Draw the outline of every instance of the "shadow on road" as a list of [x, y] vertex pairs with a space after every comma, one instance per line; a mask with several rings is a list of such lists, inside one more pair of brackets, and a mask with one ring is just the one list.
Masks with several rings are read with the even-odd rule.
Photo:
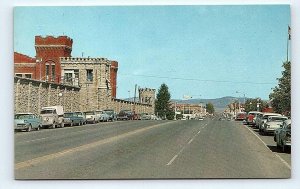
[[[277, 146], [267, 145], [267, 146], [272, 152], [281, 153], [285, 153], [283, 152], [282, 152], [280, 148], [277, 148]], [[291, 152], [290, 148], [286, 153], [290, 154]]]

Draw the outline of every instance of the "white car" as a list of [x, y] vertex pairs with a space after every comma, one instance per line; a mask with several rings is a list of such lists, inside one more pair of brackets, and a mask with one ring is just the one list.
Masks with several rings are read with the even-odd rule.
[[263, 135], [268, 135], [266, 134], [272, 133], [272, 134], [274, 133], [276, 129], [280, 128], [280, 127], [284, 121], [288, 119], [287, 117], [283, 116], [269, 116], [266, 123], [263, 125], [262, 132]]
[[291, 148], [291, 119], [288, 119], [282, 123], [281, 128], [277, 129], [274, 134], [274, 141], [276, 142], [277, 148], [282, 148], [280, 149], [284, 152], [286, 152], [288, 148]]
[[95, 111], [86, 111], [88, 112], [84, 112], [84, 113], [86, 117], [86, 122], [89, 123], [94, 123], [94, 124], [99, 122], [99, 118]]
[[96, 111], [97, 116], [99, 117], [99, 121], [104, 122], [108, 122], [110, 118], [108, 114], [105, 112], [101, 110], [97, 110], [99, 111]]
[[268, 117], [273, 116], [282, 116], [281, 114], [275, 113], [265, 113], [259, 118], [258, 123], [258, 128], [260, 133], [262, 134], [263, 130], [263, 127], [264, 125], [267, 121]]

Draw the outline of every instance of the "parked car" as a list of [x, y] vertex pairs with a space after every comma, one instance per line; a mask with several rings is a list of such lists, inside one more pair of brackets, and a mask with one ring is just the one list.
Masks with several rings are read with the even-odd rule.
[[261, 114], [261, 112], [257, 111], [251, 111], [249, 112], [248, 113], [246, 119], [246, 124], [249, 125], [255, 125], [256, 116], [257, 114]]
[[42, 119], [42, 126], [45, 127], [54, 129], [55, 128], [59, 126], [60, 128], [64, 127], [63, 116], [64, 115], [63, 106], [52, 106], [50, 107], [42, 107], [41, 114], [40, 112]]
[[82, 117], [83, 121], [83, 123], [81, 124], [85, 125], [87, 123], [86, 116], [84, 112], [74, 112], [75, 115], [79, 117]]
[[280, 128], [275, 131], [274, 135], [274, 139], [278, 148], [281, 148], [282, 151], [285, 152], [289, 149], [291, 148], [291, 119], [288, 119], [283, 122]]
[[143, 120], [151, 120], [151, 116], [149, 115], [150, 114], [145, 113], [141, 114], [140, 119]]
[[274, 134], [275, 130], [279, 128], [280, 128], [280, 127], [284, 121], [288, 119], [287, 117], [283, 116], [269, 116], [266, 123], [263, 126], [262, 130], [262, 134], [265, 135], [270, 133]]
[[259, 117], [258, 124], [258, 128], [260, 133], [262, 133], [263, 129], [263, 125], [266, 123], [269, 116], [281, 116], [281, 114], [275, 113], [264, 113]]
[[246, 112], [241, 112], [237, 113], [237, 114], [235, 118], [236, 121], [242, 121], [246, 119]]
[[99, 122], [99, 117], [96, 113], [95, 111], [86, 111], [88, 112], [84, 112], [86, 117], [86, 122], [89, 123], [93, 123], [94, 124]]
[[108, 122], [109, 118], [109, 115], [105, 112], [101, 110], [97, 110], [99, 111], [96, 111], [97, 116], [99, 117], [99, 121], [104, 122]]
[[133, 112], [129, 110], [121, 110], [117, 116], [117, 120], [132, 120], [133, 118]]
[[68, 125], [72, 127], [72, 126], [77, 125], [82, 125], [84, 122], [83, 117], [76, 116], [78, 115], [73, 112], [67, 112], [69, 113], [64, 113], [64, 122], [65, 126]]
[[116, 121], [117, 120], [117, 116], [114, 110], [110, 109], [105, 109], [107, 110], [102, 110], [107, 114], [108, 114], [109, 117], [109, 121]]
[[17, 113], [19, 114], [15, 114], [14, 119], [14, 130], [17, 131], [25, 130], [28, 132], [29, 132], [33, 129], [38, 130], [42, 127], [42, 123], [41, 119], [38, 115], [31, 113]]

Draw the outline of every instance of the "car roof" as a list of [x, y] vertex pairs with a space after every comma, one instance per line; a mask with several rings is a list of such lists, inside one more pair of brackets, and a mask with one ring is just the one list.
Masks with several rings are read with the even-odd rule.
[[17, 113], [14, 115], [34, 115], [34, 113]]
[[277, 113], [263, 113], [264, 117], [266, 115], [280, 115], [281, 117], [281, 114]]
[[263, 112], [255, 111], [251, 111], [249, 112], [247, 113], [261, 113]]
[[275, 117], [276, 119], [276, 117], [281, 118], [289, 118], [285, 116], [278, 116], [274, 115], [276, 116], [270, 116], [267, 118], [271, 118]]

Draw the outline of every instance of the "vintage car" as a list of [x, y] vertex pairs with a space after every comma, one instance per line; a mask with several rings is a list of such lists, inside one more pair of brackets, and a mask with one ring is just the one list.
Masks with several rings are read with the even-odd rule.
[[32, 113], [16, 113], [14, 117], [14, 130], [17, 131], [25, 130], [25, 131], [29, 132], [33, 129], [38, 130], [42, 127], [42, 121], [40, 117], [40, 116], [37, 115]]
[[246, 119], [246, 124], [249, 125], [255, 125], [256, 116], [259, 114], [261, 114], [261, 112], [255, 111], [251, 111], [249, 112], [248, 113]]
[[240, 112], [238, 113], [237, 114], [235, 120], [238, 121], [242, 121], [246, 119], [246, 112]]
[[269, 116], [266, 122], [263, 126], [262, 129], [262, 134], [264, 135], [268, 135], [266, 134], [272, 133], [272, 134], [274, 133], [276, 129], [280, 128], [280, 127], [284, 121], [288, 119], [287, 117], [283, 116]]
[[278, 148], [281, 148], [282, 151], [285, 152], [289, 149], [291, 148], [291, 119], [288, 119], [283, 122], [280, 128], [275, 131], [274, 135], [274, 139]]
[[42, 118], [42, 127], [50, 128], [55, 129], [53, 128], [59, 127], [63, 128], [64, 126], [63, 117], [64, 113], [63, 106], [52, 106], [48, 107], [42, 107], [40, 114]]
[[84, 123], [84, 119], [73, 112], [67, 112], [69, 113], [64, 113], [64, 125], [66, 126], [68, 125], [72, 127], [72, 126], [77, 125], [82, 125]]
[[109, 119], [109, 115], [105, 112], [101, 110], [97, 110], [99, 111], [96, 111], [96, 115], [99, 117], [99, 121], [103, 122], [107, 122]]
[[259, 123], [257, 123], [259, 131], [261, 134], [263, 131], [263, 127], [264, 125], [267, 121], [268, 117], [273, 116], [281, 116], [281, 114], [275, 113], [264, 113], [258, 118], [257, 122]]
[[132, 111], [128, 110], [121, 110], [117, 116], [117, 120], [132, 120], [134, 115]]
[[142, 115], [141, 113], [140, 119], [143, 120], [151, 120], [151, 115], [147, 114], [148, 113], [143, 113]]
[[95, 111], [86, 111], [88, 112], [84, 112], [84, 113], [86, 117], [86, 122], [89, 123], [93, 123], [94, 124], [99, 122], [99, 116], [97, 115]]
[[102, 111], [105, 112], [109, 117], [109, 121], [116, 121], [117, 119], [117, 117], [115, 111], [111, 109], [107, 109]]
[[83, 125], [85, 125], [87, 123], [86, 116], [84, 112], [74, 112], [75, 115], [79, 117], [82, 117], [83, 121]]

